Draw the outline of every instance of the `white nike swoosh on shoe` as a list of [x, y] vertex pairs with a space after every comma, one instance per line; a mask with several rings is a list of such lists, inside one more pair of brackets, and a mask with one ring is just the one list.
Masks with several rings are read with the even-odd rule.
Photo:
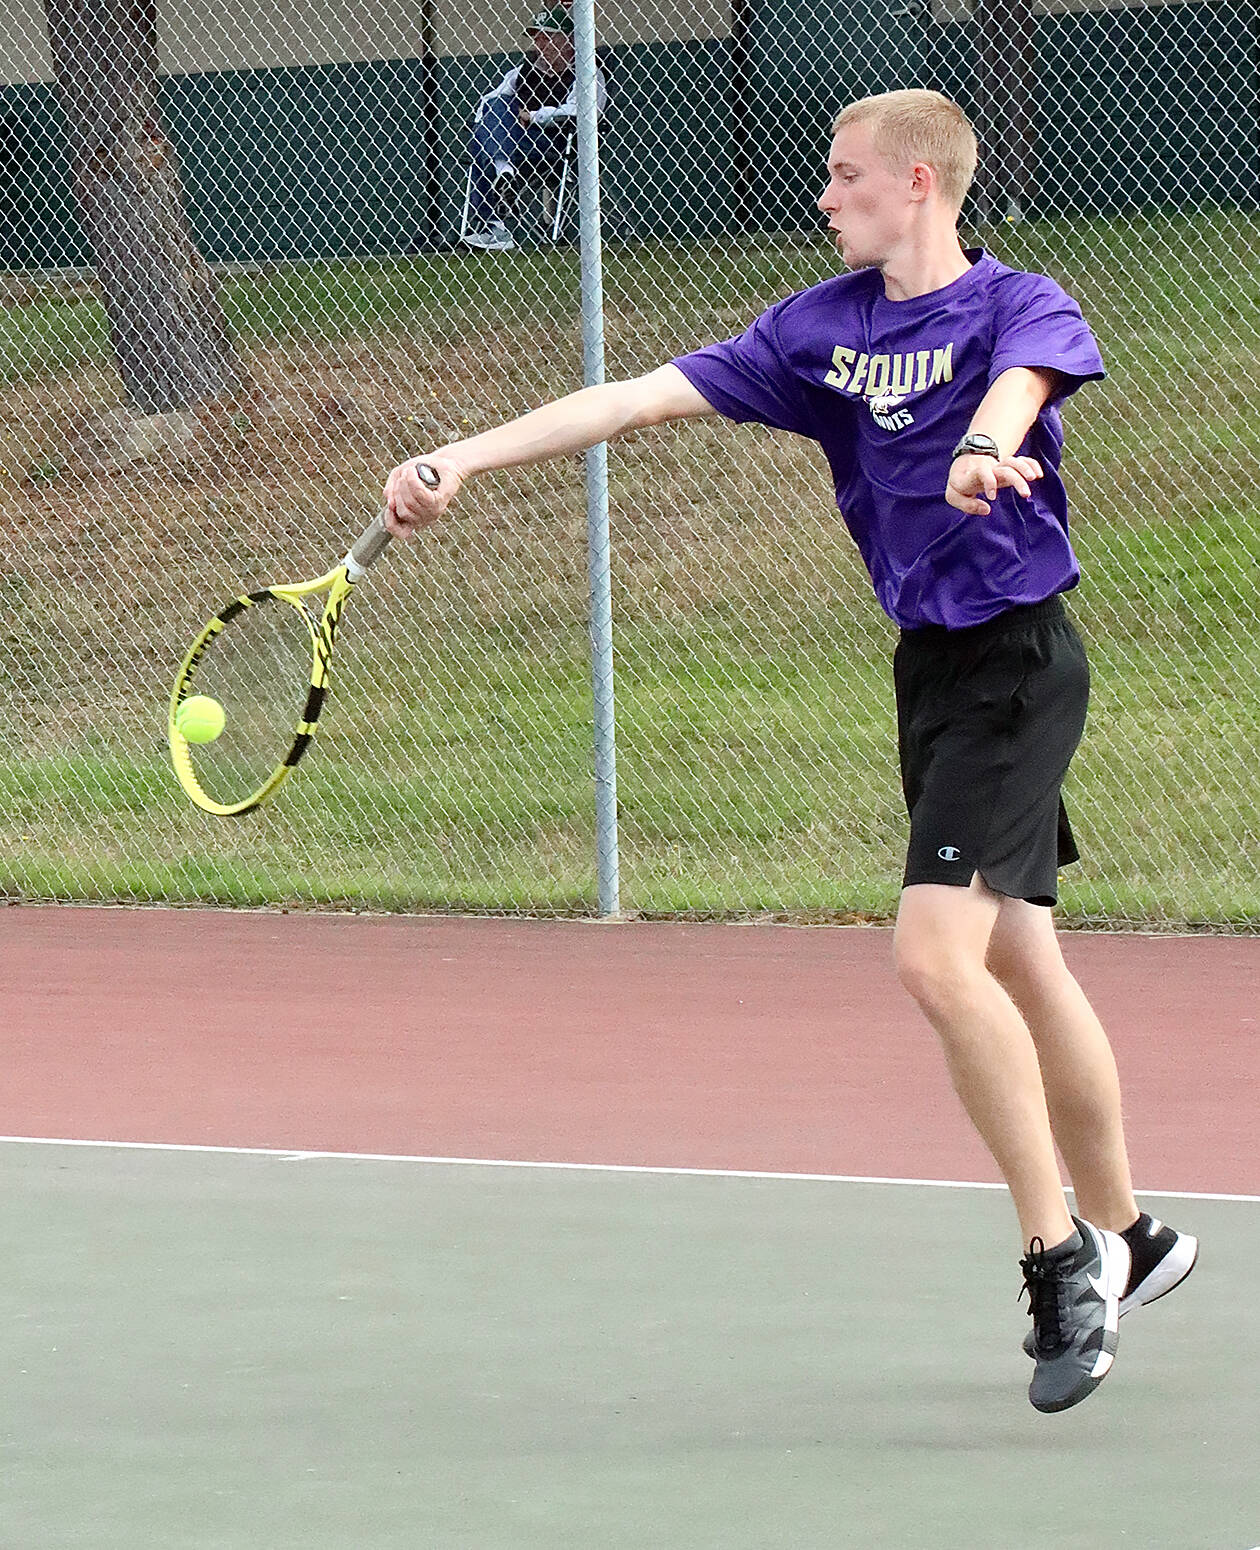
[[1093, 1223], [1085, 1222], [1081, 1226], [1092, 1236], [1094, 1246], [1100, 1262], [1100, 1271], [1098, 1276], [1087, 1272], [1087, 1280], [1097, 1296], [1106, 1301], [1108, 1297], [1108, 1289], [1113, 1273], [1110, 1249], [1106, 1234], [1094, 1227]]
[[1114, 1353], [1101, 1350], [1089, 1376], [1100, 1380], [1110, 1369], [1114, 1361]]
[[1113, 1333], [1118, 1329], [1119, 1303], [1130, 1273], [1131, 1258], [1128, 1246], [1119, 1235], [1099, 1229], [1087, 1222], [1083, 1224], [1091, 1234], [1100, 1258], [1101, 1280], [1087, 1272], [1087, 1278], [1095, 1293], [1105, 1301], [1104, 1327]]

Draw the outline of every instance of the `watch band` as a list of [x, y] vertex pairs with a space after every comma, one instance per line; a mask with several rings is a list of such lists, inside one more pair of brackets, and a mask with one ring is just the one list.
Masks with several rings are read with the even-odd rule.
[[987, 456], [997, 460], [1001, 460], [1001, 454], [995, 439], [983, 433], [969, 433], [961, 439], [951, 454], [951, 461], [963, 455], [974, 455]]

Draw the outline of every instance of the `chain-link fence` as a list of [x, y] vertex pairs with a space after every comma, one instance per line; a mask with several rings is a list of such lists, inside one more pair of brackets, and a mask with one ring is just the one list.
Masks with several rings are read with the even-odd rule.
[[[481, 478], [442, 528], [387, 556], [347, 609], [333, 697], [307, 765], [270, 805], [239, 821], [195, 811], [172, 780], [165, 748], [166, 700], [182, 647], [216, 605], [244, 587], [317, 573], [360, 531], [392, 464], [582, 385], [576, 165], [564, 100], [540, 54], [568, 29], [563, 5], [532, 35], [516, 6], [430, 0], [325, 7], [285, 0], [264, 9], [164, 0], [150, 35], [139, 7], [106, 0], [6, 0], [0, 200], [3, 559], [0, 647], [4, 888], [12, 897], [246, 902], [588, 913], [596, 903], [584, 486], [579, 459]], [[1013, 264], [1050, 273], [1083, 303], [1111, 370], [1067, 407], [1069, 490], [1085, 580], [1072, 605], [1095, 664], [1093, 716], [1068, 792], [1086, 861], [1064, 877], [1066, 913], [1095, 922], [1256, 928], [1259, 922], [1260, 202], [1255, 3], [1083, 5], [1069, 0], [920, 0], [892, 9], [863, 0], [622, 0], [597, 12], [606, 372], [622, 378], [742, 329], [762, 308], [838, 268], [816, 212], [832, 116], [847, 100], [904, 84], [942, 88], [973, 114], [983, 142], [981, 173], [963, 216], [967, 238]], [[888, 667], [893, 639], [837, 514], [818, 449], [798, 439], [707, 420], [626, 438], [610, 459], [622, 909], [643, 912], [885, 916], [895, 905], [904, 839]], [[509, 199], [486, 140], [487, 117], [524, 92], [538, 113]]]

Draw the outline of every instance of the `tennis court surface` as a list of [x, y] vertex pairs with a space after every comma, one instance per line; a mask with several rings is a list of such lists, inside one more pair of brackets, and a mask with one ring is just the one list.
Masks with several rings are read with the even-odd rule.
[[1257, 1419], [1260, 1162], [1256, 1147], [1260, 940], [1070, 935], [1067, 955], [1111, 1030], [1125, 1081], [1134, 1171], [1147, 1208], [1202, 1237], [1201, 1266], [1177, 1294], [1124, 1320], [1115, 1373], [1088, 1403], [1057, 1417], [1030, 1409], [1013, 1212], [948, 1088], [933, 1037], [891, 978], [888, 932], [865, 929], [571, 923], [12, 907], [2, 914], [5, 1009], [0, 1161], [7, 1268], [0, 1304], [6, 1342], [0, 1546], [249, 1550], [426, 1547], [994, 1550], [1035, 1543], [1060, 1549], [1247, 1550], [1260, 1544]]

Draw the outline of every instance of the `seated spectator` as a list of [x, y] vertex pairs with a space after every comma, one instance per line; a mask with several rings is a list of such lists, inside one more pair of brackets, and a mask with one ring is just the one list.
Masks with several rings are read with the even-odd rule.
[[[475, 117], [470, 150], [472, 164], [468, 204], [460, 240], [474, 248], [503, 251], [516, 245], [503, 217], [512, 214], [521, 180], [542, 177], [559, 168], [568, 136], [576, 125], [576, 96], [572, 15], [568, 7], [562, 6], [536, 16], [526, 30], [533, 46], [520, 65], [509, 71], [496, 89], [482, 98]], [[596, 67], [597, 110], [602, 114], [607, 99], [603, 73]]]

